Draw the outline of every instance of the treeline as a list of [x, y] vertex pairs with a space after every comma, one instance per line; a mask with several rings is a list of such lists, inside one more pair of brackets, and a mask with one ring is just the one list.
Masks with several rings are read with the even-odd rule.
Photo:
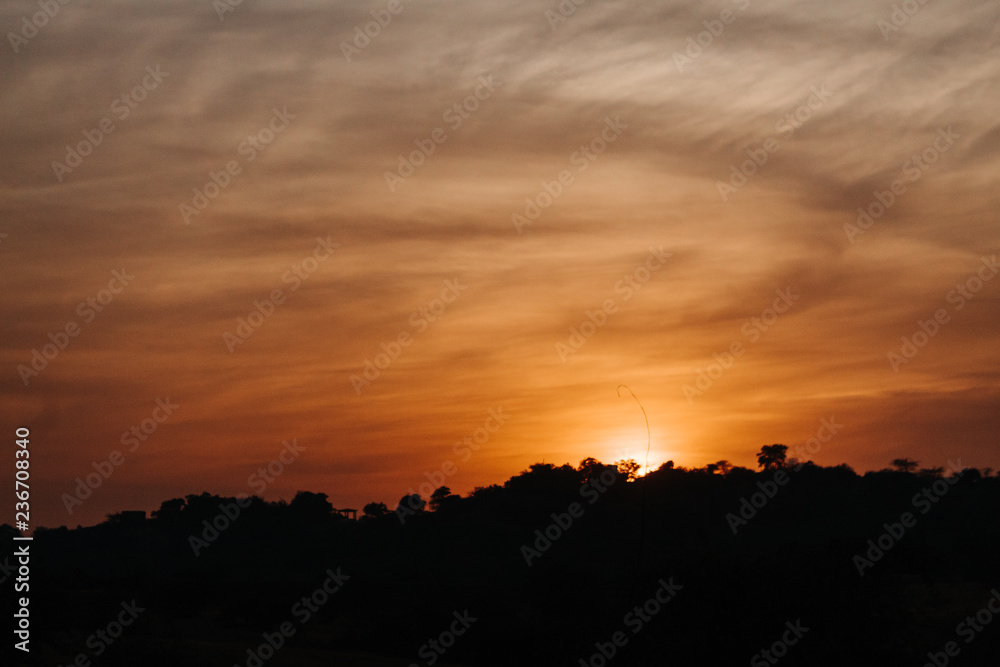
[[[1000, 478], [955, 462], [930, 469], [900, 458], [889, 469], [859, 475], [846, 465], [826, 467], [786, 459], [783, 444], [762, 447], [757, 472], [721, 461], [693, 470], [666, 464], [642, 477], [634, 460], [606, 464], [587, 458], [577, 466], [536, 464], [508, 480], [459, 497], [443, 486], [426, 497], [406, 494], [392, 507], [373, 501], [356, 522], [336, 513], [323, 493], [300, 492], [290, 502], [200, 494], [167, 500], [147, 520], [123, 512], [92, 528], [36, 530], [32, 566], [39, 611], [39, 664], [66, 664], [86, 648], [86, 638], [127, 600], [147, 609], [114, 646], [109, 647], [100, 664], [249, 665], [262, 641], [289, 622], [295, 631], [264, 665], [308, 664], [317, 655], [376, 653], [402, 664], [522, 665], [675, 664], [770, 663], [760, 651], [774, 651], [785, 665], [868, 664], [922, 664], [956, 637], [956, 625], [983, 608], [1000, 579]], [[345, 576], [338, 589], [299, 628], [292, 610], [335, 573]], [[967, 665], [997, 649], [1000, 626], [960, 646]], [[459, 617], [468, 619], [460, 636], [446, 634]], [[796, 627], [795, 645], [780, 643]]]

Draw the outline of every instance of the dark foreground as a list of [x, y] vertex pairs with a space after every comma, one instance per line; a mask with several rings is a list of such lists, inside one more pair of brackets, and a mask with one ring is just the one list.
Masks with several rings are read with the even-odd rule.
[[[332, 514], [323, 494], [302, 493], [288, 504], [201, 495], [167, 502], [150, 520], [118, 515], [93, 528], [38, 530], [31, 545], [31, 657], [5, 647], [9, 665], [257, 666], [562, 665], [979, 665], [996, 664], [1000, 641], [1000, 480], [975, 471], [880, 472], [859, 476], [846, 467], [821, 468], [808, 464], [800, 468], [719, 472], [663, 469], [631, 483], [610, 468], [539, 465], [501, 485], [478, 490], [466, 498], [437, 494], [433, 510], [351, 520]], [[0, 557], [12, 558], [10, 535], [3, 535]]]

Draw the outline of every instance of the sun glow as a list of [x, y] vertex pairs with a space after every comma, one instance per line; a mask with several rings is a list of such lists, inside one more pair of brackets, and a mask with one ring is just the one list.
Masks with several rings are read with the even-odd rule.
[[589, 456], [593, 456], [603, 463], [611, 464], [621, 460], [633, 459], [642, 466], [639, 474], [643, 475], [652, 470], [656, 469], [664, 462], [668, 460], [673, 449], [660, 443], [653, 437], [649, 443], [649, 448], [647, 456], [647, 434], [644, 426], [635, 428], [619, 429], [603, 435], [590, 450]]

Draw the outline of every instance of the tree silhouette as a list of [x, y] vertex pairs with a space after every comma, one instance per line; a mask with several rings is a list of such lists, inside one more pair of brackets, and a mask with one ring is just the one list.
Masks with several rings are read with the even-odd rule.
[[176, 520], [180, 515], [185, 506], [185, 500], [182, 498], [175, 498], [161, 502], [160, 509], [152, 511], [152, 517], [156, 519], [171, 521]]
[[425, 510], [426, 502], [418, 493], [404, 495], [399, 501], [396, 511], [398, 513], [402, 512], [407, 513], [422, 512]]
[[[129, 640], [114, 644], [115, 664], [210, 664], [190, 659], [205, 647], [204, 637], [223, 637], [237, 656], [258, 628], [271, 629], [288, 618], [289, 600], [341, 572], [349, 577], [344, 592], [315, 614], [312, 631], [295, 637], [302, 649], [330, 651], [333, 636], [350, 637], [351, 645], [370, 653], [401, 657], [442, 631], [442, 622], [458, 607], [504, 622], [484, 622], [448, 651], [453, 664], [546, 667], [576, 659], [575, 646], [594, 655], [595, 604], [608, 609], [602, 616], [617, 626], [627, 606], [619, 594], [639, 578], [636, 600], [656, 594], [673, 576], [698, 583], [670, 601], [670, 626], [685, 642], [631, 641], [626, 664], [695, 664], [709, 642], [733, 665], [771, 641], [793, 607], [821, 614], [830, 634], [810, 635], [793, 664], [840, 665], [859, 654], [872, 657], [851, 664], [892, 665], [902, 646], [917, 644], [908, 654], [917, 665], [923, 638], [942, 629], [933, 589], [950, 577], [994, 585], [1000, 541], [994, 518], [1000, 511], [1000, 480], [966, 468], [943, 502], [921, 521], [925, 529], [907, 534], [896, 558], [872, 558], [884, 523], [933, 480], [884, 470], [859, 476], [850, 467], [803, 464], [783, 498], [754, 519], [762, 499], [788, 479], [719, 461], [692, 470], [665, 464], [635, 484], [621, 484], [624, 475], [592, 458], [583, 460], [591, 480], [581, 486], [582, 472], [568, 465], [534, 464], [504, 483], [478, 488], [462, 498], [443, 486], [429, 493], [432, 512], [422, 512], [425, 500], [416, 492], [402, 497], [396, 517], [383, 502], [367, 503], [361, 526], [333, 515], [319, 522], [304, 518], [330, 514], [325, 494], [300, 492], [291, 502], [244, 498], [236, 519], [237, 499], [205, 493], [163, 502], [153, 521], [130, 520], [142, 512], [125, 510], [100, 525], [72, 530], [35, 528], [38, 551], [39, 598], [53, 611], [37, 629], [55, 663], [70, 664], [81, 646], [70, 639], [93, 631], [93, 618], [109, 619], [123, 594], [150, 606], [150, 621], [128, 628]], [[15, 528], [0, 527], [0, 578], [16, 576]], [[972, 610], [983, 607], [982, 585], [947, 588], [956, 605]], [[789, 466], [785, 445], [769, 445], [760, 450], [761, 467], [780, 470]], [[989, 664], [997, 645], [986, 632], [969, 650], [970, 664]], [[809, 586], [773, 586], [780, 576]], [[745, 610], [750, 603], [756, 611], [749, 624]], [[858, 634], [858, 623], [879, 631]], [[744, 603], [719, 606], [720, 598]]]
[[304, 491], [299, 491], [288, 506], [293, 514], [305, 520], [314, 521], [320, 521], [331, 518], [334, 509], [328, 499], [327, 494]]
[[438, 488], [432, 493], [429, 504], [431, 511], [438, 511], [446, 509], [456, 501], [460, 499], [460, 496], [451, 493], [450, 487], [443, 486]]
[[[4, 544], [9, 543], [12, 538], [21, 536], [21, 531], [17, 530], [11, 525], [5, 523], [5, 524], [0, 525], [0, 539]], [[34, 529], [37, 531], [42, 529], [41, 527]]]
[[605, 464], [592, 457], [585, 457], [578, 465], [577, 470], [581, 473], [582, 479], [585, 482], [605, 468]]
[[636, 461], [630, 458], [617, 461], [614, 463], [619, 474], [626, 476], [626, 481], [629, 482], [635, 481], [642, 466]]
[[718, 473], [724, 475], [728, 474], [733, 469], [733, 465], [727, 460], [721, 460], [714, 463], [709, 464], [705, 466], [706, 471], [712, 474]]
[[763, 445], [757, 457], [759, 466], [765, 470], [778, 469], [784, 467], [788, 446], [781, 444]]
[[911, 473], [917, 469], [918, 463], [917, 461], [907, 458], [897, 458], [892, 460], [891, 464], [895, 467], [898, 472]]
[[389, 514], [389, 510], [385, 503], [379, 502], [373, 502], [366, 504], [363, 508], [363, 516], [377, 518]]

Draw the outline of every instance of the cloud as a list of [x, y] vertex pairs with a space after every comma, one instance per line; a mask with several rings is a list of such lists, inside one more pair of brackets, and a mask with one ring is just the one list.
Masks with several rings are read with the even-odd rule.
[[[984, 8], [973, 2], [927, 5], [884, 39], [878, 21], [891, 21], [892, 8], [854, 2], [586, 3], [553, 27], [547, 16], [559, 3], [535, 0], [485, 6], [444, 0], [408, 3], [383, 26], [370, 27], [381, 3], [245, 1], [221, 18], [208, 2], [68, 4], [19, 49], [1, 48], [0, 205], [5, 288], [1, 296], [4, 421], [29, 424], [46, 438], [51, 475], [40, 483], [53, 499], [166, 394], [185, 406], [80, 515], [91, 522], [117, 509], [203, 489], [237, 493], [253, 461], [267, 461], [282, 438], [297, 437], [311, 448], [275, 493], [316, 486], [340, 506], [395, 500], [500, 404], [517, 417], [448, 484], [457, 492], [502, 479], [539, 459], [575, 462], [632, 436], [613, 389], [624, 381], [644, 398], [659, 453], [687, 466], [725, 458], [750, 466], [761, 443], [809, 437], [819, 417], [844, 413], [845, 430], [821, 461], [882, 468], [896, 454], [933, 462], [948, 454], [995, 467], [996, 282], [990, 282], [907, 366], [894, 373], [886, 357], [1000, 246], [995, 220], [997, 63], [987, 55], [998, 43]], [[26, 387], [16, 370], [78, 314], [76, 308], [123, 266], [137, 278]], [[564, 364], [556, 347], [610, 297], [620, 307]], [[231, 354], [223, 338], [278, 288], [288, 298]], [[691, 403], [682, 390], [737, 340], [747, 351]], [[907, 190], [852, 243], [844, 228], [900, 179]], [[643, 263], [651, 245], [674, 253], [629, 300], [615, 286]], [[341, 246], [294, 290], [283, 277], [327, 237]], [[413, 339], [358, 395], [350, 380], [403, 334]], [[788, 288], [802, 297], [752, 342], [745, 330]], [[906, 166], [949, 127], [958, 137], [914, 178]], [[105, 118], [115, 124], [61, 180], [52, 166], [88, 142]], [[447, 279], [469, 286], [432, 321], [419, 310], [434, 307]], [[38, 5], [19, 1], [0, 8], [0, 24], [13, 31]], [[519, 235], [511, 219], [532, 201], [540, 211]], [[401, 158], [414, 172], [390, 190], [385, 174], [399, 173]], [[59, 503], [40, 510], [46, 524], [63, 521]], [[734, 169], [747, 179], [723, 199], [719, 184], [732, 182]], [[601, 137], [609, 118], [624, 126], [613, 142]], [[170, 73], [142, 93], [150, 67]], [[722, 31], [715, 22], [724, 8], [735, 12]], [[553, 197], [561, 172], [573, 178]], [[481, 76], [499, 82], [484, 96]], [[759, 162], [766, 141], [778, 146]]]

